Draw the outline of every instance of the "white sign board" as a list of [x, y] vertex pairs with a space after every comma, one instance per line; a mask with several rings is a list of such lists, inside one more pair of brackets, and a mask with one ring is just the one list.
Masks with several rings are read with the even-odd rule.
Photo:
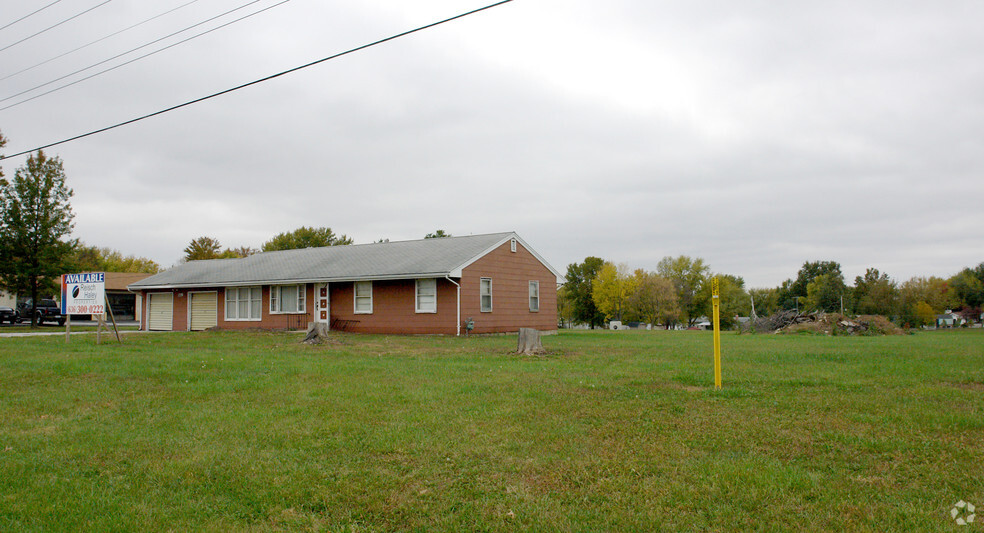
[[64, 315], [82, 314], [101, 315], [105, 312], [105, 273], [63, 274], [61, 284], [61, 310]]

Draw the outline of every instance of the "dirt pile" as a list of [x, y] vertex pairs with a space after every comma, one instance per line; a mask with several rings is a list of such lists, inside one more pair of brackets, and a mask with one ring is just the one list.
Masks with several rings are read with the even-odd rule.
[[878, 315], [865, 315], [849, 318], [839, 313], [816, 313], [800, 314], [794, 311], [782, 311], [769, 317], [763, 317], [749, 323], [744, 329], [748, 331], [783, 333], [809, 333], [831, 335], [898, 335], [906, 332], [894, 324], [885, 317]]

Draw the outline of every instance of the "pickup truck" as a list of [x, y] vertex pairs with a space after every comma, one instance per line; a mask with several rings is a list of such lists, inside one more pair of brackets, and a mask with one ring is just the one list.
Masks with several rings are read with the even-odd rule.
[[[37, 318], [36, 323], [41, 326], [45, 321], [52, 322], [56, 322], [60, 325], [64, 325], [66, 318], [61, 312], [60, 306], [55, 300], [47, 299], [42, 299], [37, 305], [35, 312]], [[19, 315], [25, 320], [28, 320], [31, 315], [32, 310], [31, 299], [18, 306]]]

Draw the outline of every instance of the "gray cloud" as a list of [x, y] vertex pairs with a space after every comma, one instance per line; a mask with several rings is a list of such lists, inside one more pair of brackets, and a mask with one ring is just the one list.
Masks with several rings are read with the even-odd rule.
[[[650, 270], [665, 255], [702, 256], [718, 271], [742, 275], [753, 286], [775, 286], [810, 259], [838, 260], [850, 278], [872, 265], [901, 280], [916, 275], [946, 275], [981, 261], [982, 142], [984, 71], [976, 57], [984, 39], [974, 25], [984, 12], [976, 2], [914, 3], [902, 2], [799, 4], [697, 2], [685, 4], [631, 1], [591, 4], [521, 1], [188, 108], [54, 149], [65, 161], [75, 196], [77, 237], [172, 264], [192, 237], [211, 234], [228, 246], [258, 245], [276, 233], [304, 225], [327, 225], [358, 240], [418, 238], [440, 227], [456, 234], [517, 230], [559, 269], [590, 254]], [[462, 11], [459, 2], [381, 3], [354, 6], [293, 2], [198, 40], [0, 114], [0, 128], [11, 139], [7, 153], [141, 115]], [[16, 68], [158, 11], [140, 6], [108, 7], [97, 20], [0, 54], [0, 63]], [[0, 83], [0, 98], [84, 62], [82, 54]], [[209, 6], [199, 5], [154, 26], [158, 32], [204, 16]], [[85, 50], [88, 61], [125, 45], [123, 41]], [[8, 172], [22, 161], [8, 160], [2, 164]]]

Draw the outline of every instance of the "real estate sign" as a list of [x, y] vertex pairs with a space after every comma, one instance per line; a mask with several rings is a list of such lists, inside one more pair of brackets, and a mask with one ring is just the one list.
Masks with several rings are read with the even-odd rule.
[[61, 312], [66, 315], [81, 314], [102, 315], [105, 311], [105, 273], [63, 274], [61, 282]]

